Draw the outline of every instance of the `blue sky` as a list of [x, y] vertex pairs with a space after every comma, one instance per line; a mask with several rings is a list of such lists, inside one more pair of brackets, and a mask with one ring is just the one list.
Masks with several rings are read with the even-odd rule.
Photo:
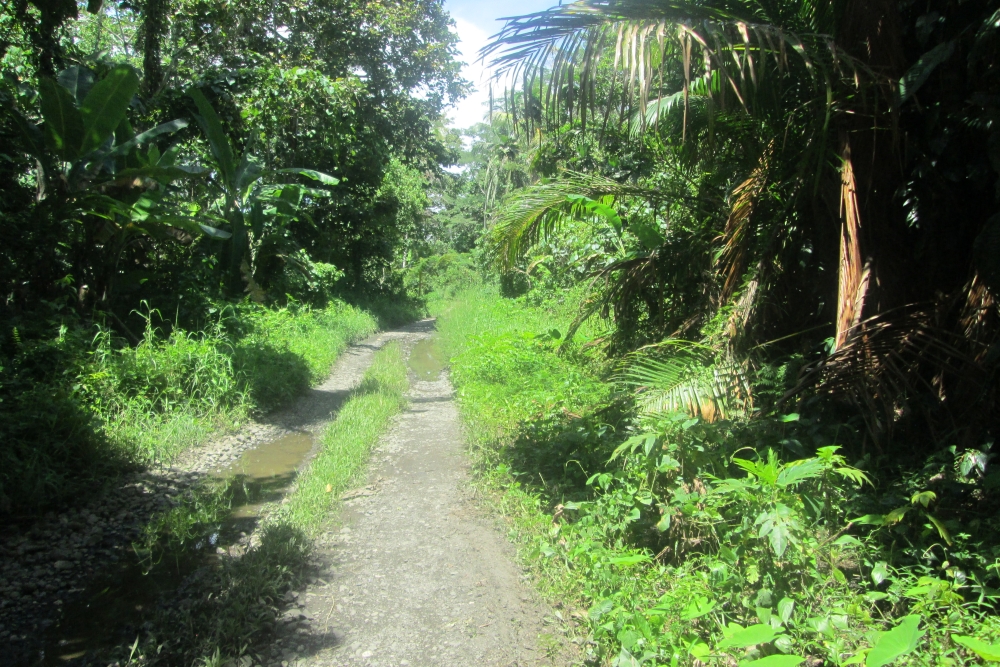
[[463, 128], [468, 127], [483, 119], [485, 104], [488, 99], [488, 72], [482, 63], [475, 62], [478, 58], [477, 53], [503, 25], [499, 18], [526, 14], [543, 10], [558, 4], [558, 0], [509, 0], [499, 1], [445, 0], [445, 6], [455, 21], [458, 34], [461, 40], [460, 46], [462, 60], [467, 64], [462, 74], [477, 87], [477, 91], [461, 102], [448, 113], [452, 126]]

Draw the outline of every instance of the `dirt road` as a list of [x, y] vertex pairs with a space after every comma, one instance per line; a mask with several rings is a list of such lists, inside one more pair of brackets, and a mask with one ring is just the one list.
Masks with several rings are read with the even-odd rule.
[[[313, 666], [369, 665], [374, 666], [517, 666], [565, 664], [565, 657], [559, 657], [545, 621], [547, 611], [528, 588], [512, 558], [512, 547], [471, 496], [456, 405], [447, 373], [423, 373], [426, 380], [411, 371], [410, 405], [382, 439], [374, 454], [368, 486], [355, 492], [318, 545], [319, 580], [299, 595], [287, 615], [283, 633], [270, 656], [271, 664]], [[428, 321], [402, 341], [407, 352], [412, 351], [434, 331]]]

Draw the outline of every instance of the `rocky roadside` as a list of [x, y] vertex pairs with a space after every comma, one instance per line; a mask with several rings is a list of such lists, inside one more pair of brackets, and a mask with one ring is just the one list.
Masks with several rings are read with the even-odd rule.
[[187, 451], [170, 466], [161, 466], [123, 476], [115, 486], [86, 505], [44, 515], [29, 524], [12, 524], [0, 537], [0, 665], [34, 664], [40, 660], [47, 631], [61, 620], [64, 611], [98, 576], [123, 559], [131, 557], [132, 543], [154, 516], [179, 504], [182, 496], [207, 475], [223, 470], [247, 450], [291, 432], [317, 431], [325, 425], [350, 391], [359, 382], [375, 351], [394, 336], [394, 332], [385, 332], [353, 346], [344, 353], [326, 381], [284, 411], [247, 424], [236, 433], [224, 435]]

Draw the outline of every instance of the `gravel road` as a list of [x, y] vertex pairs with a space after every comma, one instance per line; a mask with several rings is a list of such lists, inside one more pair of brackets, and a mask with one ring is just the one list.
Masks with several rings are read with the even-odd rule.
[[[453, 391], [445, 371], [434, 381], [421, 380], [411, 371], [410, 407], [399, 416], [374, 452], [368, 486], [357, 490], [318, 545], [319, 579], [300, 594], [286, 614], [286, 626], [271, 655], [271, 664], [310, 667], [359, 665], [382, 666], [537, 666], [569, 663], [548, 608], [538, 601], [514, 562], [512, 547], [472, 496]], [[408, 352], [419, 339], [431, 335], [431, 323], [413, 326], [403, 346]]]

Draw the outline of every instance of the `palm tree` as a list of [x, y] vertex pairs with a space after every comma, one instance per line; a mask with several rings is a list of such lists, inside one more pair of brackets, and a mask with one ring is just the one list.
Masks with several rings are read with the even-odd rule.
[[[601, 133], [611, 119], [633, 125], [637, 135], [679, 127], [681, 141], [699, 154], [742, 151], [744, 171], [729, 194], [724, 228], [719, 231], [711, 289], [716, 309], [739, 313], [730, 330], [745, 347], [828, 323], [832, 353], [805, 375], [882, 410], [868, 410], [873, 431], [884, 431], [905, 408], [905, 395], [933, 384], [964, 386], [996, 334], [991, 288], [982, 286], [989, 266], [973, 258], [992, 237], [989, 213], [997, 207], [986, 187], [969, 192], [987, 207], [956, 223], [920, 200], [918, 188], [953, 193], [942, 177], [923, 185], [912, 155], [935, 150], [917, 132], [933, 124], [947, 134], [989, 139], [986, 111], [968, 110], [976, 93], [996, 92], [997, 78], [989, 75], [988, 54], [997, 54], [997, 1], [961, 13], [942, 2], [904, 15], [892, 1], [765, 1], [581, 0], [530, 15], [512, 18], [483, 52], [502, 75], [521, 88], [525, 120], [529, 103], [542, 106], [542, 124], [574, 122]], [[553, 212], [568, 212], [565, 198], [548, 208], [514, 206], [498, 227], [496, 250], [508, 262], [551, 225]], [[945, 238], [955, 252], [915, 263], [921, 244]], [[961, 79], [962, 92], [948, 97], [946, 75]], [[971, 164], [988, 162], [982, 143]], [[935, 15], [948, 29], [925, 28]], [[987, 391], [979, 379], [963, 392]], [[796, 261], [804, 249], [811, 257]]]

